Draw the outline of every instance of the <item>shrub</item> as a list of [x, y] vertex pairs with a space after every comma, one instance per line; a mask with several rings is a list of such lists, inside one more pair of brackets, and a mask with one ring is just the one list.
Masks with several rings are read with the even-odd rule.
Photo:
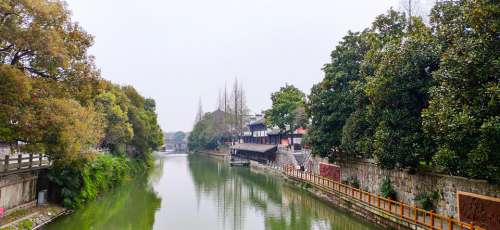
[[435, 191], [433, 192], [428, 192], [430, 193], [424, 192], [417, 195], [416, 195], [414, 200], [417, 205], [417, 207], [427, 210], [427, 211], [434, 210], [436, 206], [436, 204], [439, 199], [439, 193]]
[[382, 182], [381, 186], [380, 187], [380, 193], [384, 198], [388, 198], [396, 201], [397, 193], [394, 189], [389, 178], [387, 176]]
[[33, 223], [30, 219], [26, 219], [22, 221], [21, 221], [18, 226], [18, 229], [23, 230], [29, 230], [33, 228]]
[[359, 178], [353, 177], [351, 179], [350, 185], [355, 188], [359, 189], [360, 187], [360, 181], [357, 179]]
[[96, 198], [100, 193], [105, 192], [122, 183], [127, 176], [136, 174], [149, 167], [150, 163], [143, 160], [136, 160], [123, 157], [113, 156], [109, 154], [102, 154], [92, 160], [87, 160], [79, 164], [67, 165], [60, 167], [53, 167], [49, 173], [49, 179], [53, 182], [60, 188], [62, 201], [63, 206], [75, 209], [79, 207], [88, 201]]

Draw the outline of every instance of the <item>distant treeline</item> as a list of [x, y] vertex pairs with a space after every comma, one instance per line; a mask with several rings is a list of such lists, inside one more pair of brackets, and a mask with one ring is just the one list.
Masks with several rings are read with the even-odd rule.
[[391, 10], [375, 19], [371, 27], [359, 32], [349, 32], [331, 54], [332, 61], [324, 66], [325, 78], [313, 87], [306, 106], [311, 120], [308, 138], [314, 154], [334, 159], [342, 155], [351, 158], [373, 158], [384, 168], [404, 168], [415, 169], [427, 167], [454, 175], [486, 179], [496, 183], [500, 182], [500, 74], [500, 6], [496, 0], [462, 0], [458, 1], [438, 1], [430, 13], [430, 25], [426, 25], [419, 17], [408, 18], [404, 13]]
[[249, 110], [247, 106], [245, 92], [242, 84], [236, 79], [235, 80], [232, 87], [229, 91], [226, 85], [223, 90], [220, 90], [217, 102], [217, 109], [212, 112], [203, 113], [201, 101], [197, 112], [193, 129], [188, 138], [188, 148], [193, 151], [205, 149], [215, 149], [222, 145], [227, 141], [235, 141], [241, 133], [242, 133], [249, 118]]

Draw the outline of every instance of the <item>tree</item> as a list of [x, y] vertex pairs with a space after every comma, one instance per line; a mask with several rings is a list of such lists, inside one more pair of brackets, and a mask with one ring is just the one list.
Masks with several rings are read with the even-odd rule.
[[[109, 149], [112, 153], [120, 155], [125, 154], [126, 150], [126, 143], [132, 139], [133, 135], [133, 128], [128, 119], [128, 105], [126, 102], [122, 104], [117, 97], [124, 96], [122, 91], [109, 91], [99, 94], [96, 98], [96, 108], [103, 113], [106, 121], [105, 137], [102, 141], [102, 146]], [[121, 93], [121, 95], [115, 95]]]
[[128, 110], [128, 117], [132, 126], [134, 135], [129, 143], [134, 148], [128, 153], [137, 157], [148, 158], [152, 150], [157, 150], [163, 143], [163, 133], [157, 122], [157, 116], [155, 112], [156, 108], [155, 103], [153, 99], [146, 99], [139, 94], [132, 86], [127, 86], [122, 88], [127, 96], [131, 103]]
[[31, 85], [28, 78], [24, 76], [24, 74], [18, 70], [8, 65], [0, 65], [0, 141], [11, 143], [16, 142], [21, 138], [18, 132], [23, 126], [22, 120], [23, 118], [24, 109], [29, 102]]
[[63, 79], [69, 76], [75, 76], [84, 77], [85, 66], [92, 62], [92, 58], [87, 55], [87, 49], [93, 44], [93, 38], [82, 29], [77, 23], [71, 22], [70, 17], [70, 13], [64, 3], [60, 1], [34, 0], [35, 1], [7, 0], [0, 3], [0, 32], [1, 36], [0, 45], [0, 63], [12, 65], [27, 73], [31, 76], [58, 79]]
[[223, 129], [220, 125], [224, 124], [218, 121], [222, 119], [216, 118], [218, 110], [212, 113], [206, 113], [200, 121], [196, 123], [188, 138], [188, 148], [193, 151], [204, 150], [212, 150], [217, 148], [221, 143], [221, 141], [224, 136]]
[[498, 151], [500, 147], [500, 98], [499, 94], [500, 82], [498, 75], [500, 71], [499, 52], [500, 48], [499, 35], [500, 16], [498, 2], [487, 0], [462, 0], [438, 3], [432, 11], [431, 18], [432, 27], [436, 34], [443, 48], [443, 54], [440, 60], [440, 67], [433, 75], [437, 85], [430, 90], [431, 98], [428, 109], [423, 112], [423, 125], [427, 133], [437, 143], [437, 151], [434, 157], [434, 163], [451, 174], [476, 178], [484, 178], [496, 183], [500, 183], [500, 155]]
[[309, 138], [313, 153], [324, 157], [327, 156], [333, 157], [330, 151], [335, 147], [340, 146], [342, 138], [342, 129], [347, 119], [355, 109], [354, 97], [352, 93], [355, 83], [362, 78], [360, 71], [362, 61], [369, 48], [365, 33], [355, 33], [349, 32], [332, 53], [331, 58], [332, 62], [324, 66], [325, 77], [321, 82], [313, 86], [307, 105], [308, 113], [312, 120], [309, 132]]
[[184, 132], [180, 131], [174, 133], [174, 137], [175, 141], [180, 142], [182, 142], [186, 136], [186, 134]]
[[202, 101], [200, 96], [199, 100], [197, 114], [196, 112], [195, 124], [200, 121], [201, 121], [203, 117], [203, 114]]
[[103, 135], [103, 126], [102, 117], [90, 107], [83, 107], [76, 101], [69, 99], [44, 99], [36, 106], [35, 113], [36, 120], [32, 121], [33, 129], [38, 130], [38, 135], [34, 136], [28, 144], [28, 146], [36, 145], [37, 147], [41, 146], [40, 150], [49, 155], [54, 160], [56, 164], [64, 164], [79, 159], [87, 159], [93, 156], [96, 148]]
[[439, 60], [439, 48], [430, 30], [418, 18], [414, 18], [411, 31], [403, 36], [404, 42], [395, 41], [388, 44], [384, 49], [379, 51], [381, 58], [373, 76], [367, 76], [367, 83], [364, 90], [369, 102], [367, 108], [374, 134], [372, 138], [373, 155], [383, 168], [394, 168], [395, 166], [417, 168], [420, 159], [430, 160], [429, 153], [433, 151], [431, 141], [424, 135], [421, 124], [421, 111], [428, 106], [429, 95], [428, 90], [433, 85], [432, 72], [438, 68]]
[[[272, 93], [271, 97], [272, 103], [271, 109], [265, 111], [266, 124], [269, 126], [276, 126], [280, 128], [283, 132], [288, 132], [293, 133], [298, 128], [305, 126], [304, 119], [300, 117], [304, 117], [303, 116], [300, 111], [304, 111], [305, 103], [305, 94], [299, 90], [299, 89], [292, 85], [286, 85], [281, 87], [279, 91]], [[293, 146], [293, 137], [291, 143]]]
[[224, 107], [225, 117], [223, 122], [227, 124], [228, 133], [232, 136], [233, 140], [242, 133], [243, 127], [248, 117], [249, 110], [246, 103], [245, 93], [242, 84], [235, 78], [232, 89], [228, 98], [226, 87], [223, 94], [224, 101]]

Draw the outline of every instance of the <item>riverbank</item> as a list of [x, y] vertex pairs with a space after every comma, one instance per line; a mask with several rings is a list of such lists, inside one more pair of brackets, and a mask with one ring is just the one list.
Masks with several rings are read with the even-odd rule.
[[48, 204], [31, 208], [27, 208], [18, 210], [4, 217], [0, 226], [0, 230], [33, 229], [38, 229], [50, 222], [63, 215], [70, 213], [70, 210], [55, 204]]
[[300, 229], [345, 229], [368, 230], [379, 229], [371, 224], [332, 207], [304, 191], [285, 184], [281, 178], [252, 172], [248, 167], [231, 167], [219, 157], [213, 157], [206, 154], [157, 154], [152, 172], [142, 178], [137, 178], [116, 188], [94, 201], [90, 202], [70, 215], [64, 216], [47, 225], [43, 230], [62, 230], [115, 229], [160, 229], [253, 230], [273, 229], [277, 230]]
[[[366, 221], [375, 225], [383, 229], [412, 229], [390, 219], [382, 213], [372, 212], [375, 210], [366, 210], [365, 207], [341, 197], [337, 197], [316, 188], [309, 184], [295, 180], [285, 175], [280, 167], [273, 165], [266, 165], [254, 161], [250, 161], [250, 169], [252, 173], [275, 177], [282, 179], [288, 184], [286, 185], [297, 189], [302, 190], [324, 203], [324, 204], [333, 208], [338, 209], [362, 221]], [[218, 160], [223, 160], [215, 154], [201, 153], [205, 155]]]
[[269, 165], [265, 165], [251, 160], [251, 168], [253, 172], [276, 176], [283, 178], [290, 185], [305, 191], [329, 205], [342, 210], [360, 219], [370, 222], [383, 229], [421, 229], [416, 226], [408, 226], [385, 214], [376, 210], [367, 208], [367, 207], [357, 202], [342, 196], [336, 196], [321, 189], [315, 187], [308, 183], [302, 182], [289, 177], [283, 173], [282, 168]]

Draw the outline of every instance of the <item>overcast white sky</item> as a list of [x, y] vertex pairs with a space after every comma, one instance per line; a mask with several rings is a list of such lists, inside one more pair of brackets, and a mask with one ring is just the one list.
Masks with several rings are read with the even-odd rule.
[[331, 51], [348, 30], [358, 31], [369, 26], [376, 16], [388, 10], [392, 6], [399, 7], [399, 0], [203, 0], [67, 0], [73, 19], [81, 24], [85, 30], [95, 36], [95, 44], [90, 50], [102, 72], [103, 77], [116, 83], [133, 85], [142, 95], [156, 99], [160, 125], [164, 131], [191, 130], [200, 96], [203, 102], [204, 111], [213, 110], [216, 106], [218, 91], [226, 82], [230, 85], [236, 76], [243, 82], [247, 95], [248, 104], [253, 113], [270, 107], [270, 94], [286, 83], [293, 84], [308, 94], [311, 87], [323, 78], [321, 67], [329, 61]]

